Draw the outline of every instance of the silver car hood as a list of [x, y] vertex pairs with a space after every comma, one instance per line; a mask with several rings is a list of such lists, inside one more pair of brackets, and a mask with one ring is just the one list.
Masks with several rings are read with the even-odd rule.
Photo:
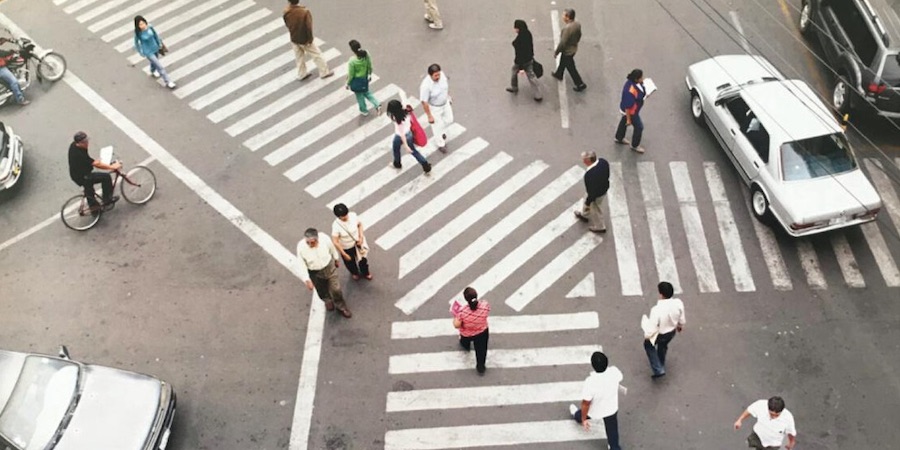
[[142, 450], [146, 440], [151, 431], [159, 408], [161, 385], [159, 381], [149, 376], [105, 367], [85, 365], [83, 374], [84, 378], [82, 395], [71, 420], [55, 450]]
[[786, 182], [781, 185], [783, 191], [780, 196], [789, 216], [786, 220], [796, 223], [808, 223], [841, 216], [842, 214], [849, 219], [855, 214], [862, 213], [868, 210], [881, 207], [882, 203], [879, 195], [868, 179], [861, 170], [857, 169], [849, 172], [833, 176], [825, 176], [809, 180]]

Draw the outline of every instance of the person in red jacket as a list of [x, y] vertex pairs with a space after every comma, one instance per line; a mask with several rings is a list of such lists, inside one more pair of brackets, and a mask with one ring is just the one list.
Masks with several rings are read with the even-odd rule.
[[31, 103], [25, 97], [16, 77], [7, 66], [9, 59], [15, 57], [15, 53], [9, 53], [4, 55], [0, 55], [0, 78], [11, 90], [18, 104], [23, 106]]
[[[646, 93], [643, 83], [644, 76], [642, 69], [634, 69], [627, 76], [627, 80], [623, 87], [620, 105], [622, 115], [617, 128], [615, 136], [615, 142], [619, 144], [630, 145], [631, 149], [639, 153], [644, 153], [644, 148], [640, 146], [643, 129], [643, 125], [640, 115], [640, 111], [643, 106]], [[625, 140], [626, 129], [631, 124], [634, 128], [631, 141]]]

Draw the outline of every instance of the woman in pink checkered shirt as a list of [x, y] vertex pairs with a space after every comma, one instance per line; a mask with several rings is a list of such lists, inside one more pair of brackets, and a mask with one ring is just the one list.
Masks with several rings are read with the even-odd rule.
[[490, 311], [490, 305], [487, 301], [479, 300], [476, 290], [472, 287], [468, 287], [462, 292], [469, 308], [463, 307], [454, 310], [454, 327], [458, 329], [460, 334], [459, 342], [461, 347], [466, 351], [470, 351], [472, 342], [474, 342], [476, 357], [476, 369], [479, 375], [483, 375], [486, 369], [485, 364], [489, 338], [488, 319]]

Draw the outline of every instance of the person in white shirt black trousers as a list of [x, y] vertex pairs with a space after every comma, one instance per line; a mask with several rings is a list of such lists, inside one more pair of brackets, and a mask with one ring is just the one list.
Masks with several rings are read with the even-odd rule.
[[591, 420], [597, 420], [602, 418], [607, 438], [607, 443], [610, 450], [620, 450], [617, 415], [618, 409], [618, 396], [620, 383], [623, 379], [623, 374], [617, 367], [608, 365], [608, 359], [604, 353], [598, 351], [593, 353], [591, 357], [591, 365], [594, 370], [584, 381], [581, 397], [582, 401], [579, 409], [575, 404], [570, 404], [569, 411], [575, 421], [583, 426], [586, 432], [591, 430]]
[[[652, 378], [656, 379], [666, 374], [665, 363], [668, 346], [677, 332], [681, 332], [685, 322], [685, 314], [683, 302], [679, 299], [673, 297], [674, 289], [671, 283], [663, 281], [658, 284], [659, 299], [656, 305], [651, 309], [649, 317], [649, 324], [652, 329], [651, 335], [646, 335], [643, 344], [648, 357], [652, 372]], [[655, 343], [651, 342], [652, 334], [657, 334]]]

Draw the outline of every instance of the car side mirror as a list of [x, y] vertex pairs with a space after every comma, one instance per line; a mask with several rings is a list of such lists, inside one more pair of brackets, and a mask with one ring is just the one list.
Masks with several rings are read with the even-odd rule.
[[60, 345], [58, 352], [58, 356], [63, 359], [69, 360], [71, 359], [67, 347], [64, 345]]

